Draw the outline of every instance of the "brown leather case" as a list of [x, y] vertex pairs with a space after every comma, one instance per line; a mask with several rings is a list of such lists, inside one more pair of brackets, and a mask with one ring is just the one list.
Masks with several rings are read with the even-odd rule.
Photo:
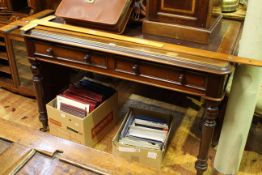
[[78, 25], [105, 30], [114, 32], [119, 33], [123, 32], [132, 11], [132, 0], [62, 0], [56, 11], [56, 16], [64, 18], [67, 23]]

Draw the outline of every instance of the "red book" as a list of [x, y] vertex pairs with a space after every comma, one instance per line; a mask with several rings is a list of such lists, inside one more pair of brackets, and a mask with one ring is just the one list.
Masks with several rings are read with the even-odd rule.
[[87, 114], [86, 110], [81, 109], [74, 106], [62, 103], [61, 104], [60, 110], [67, 113], [71, 114], [78, 117], [84, 118]]
[[80, 97], [91, 99], [100, 103], [102, 102], [104, 98], [102, 94], [99, 94], [95, 92], [89, 90], [82, 87], [77, 87], [73, 85], [70, 85], [69, 89], [67, 90], [69, 91], [73, 94], [76, 94], [78, 96], [82, 96]]
[[68, 90], [67, 90], [63, 92], [62, 96], [69, 99], [74, 100], [78, 102], [84, 103], [85, 104], [89, 104], [89, 112], [92, 112], [99, 104], [98, 102], [88, 98], [85, 98], [81, 96], [78, 95], [80, 94], [75, 94]]

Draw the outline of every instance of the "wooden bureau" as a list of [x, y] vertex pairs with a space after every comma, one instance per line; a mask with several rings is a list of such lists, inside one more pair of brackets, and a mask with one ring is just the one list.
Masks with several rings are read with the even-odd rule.
[[[180, 46], [171, 43], [181, 43], [181, 41], [162, 38], [152, 38], [159, 41], [146, 40], [141, 33], [134, 33], [132, 28], [127, 30], [125, 36], [111, 35], [103, 37], [95, 35], [90, 35], [79, 32], [75, 32], [43, 26], [38, 26], [24, 33], [26, 43], [32, 71], [34, 76], [33, 79], [35, 85], [40, 116], [40, 120], [43, 125], [43, 130], [47, 130], [48, 126], [47, 114], [45, 104], [55, 97], [58, 93], [68, 85], [69, 81], [69, 74], [71, 68], [100, 74], [131, 81], [154, 86], [200, 97], [206, 100], [206, 109], [202, 132], [201, 141], [198, 158], [196, 164], [197, 174], [202, 174], [207, 168], [208, 151], [216, 123], [216, 119], [219, 113], [219, 104], [223, 99], [228, 78], [232, 70], [233, 66], [229, 61], [223, 61], [218, 59], [225, 57], [230, 57], [229, 55], [212, 52], [205, 50], [218, 51], [226, 53], [233, 53], [235, 48], [239, 30], [241, 25], [237, 22], [223, 21], [221, 33], [218, 34], [215, 40], [210, 43], [213, 45], [203, 45], [194, 43], [182, 42], [183, 44], [194, 48]], [[196, 48], [206, 49], [207, 50], [194, 49]], [[138, 40], [134, 40], [137, 36]]]

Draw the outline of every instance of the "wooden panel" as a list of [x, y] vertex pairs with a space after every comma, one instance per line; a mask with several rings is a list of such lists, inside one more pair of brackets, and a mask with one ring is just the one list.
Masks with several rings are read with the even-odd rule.
[[209, 1], [210, 0], [182, 0], [184, 1], [176, 0], [150, 0], [148, 3], [147, 11], [151, 11], [147, 14], [147, 20], [152, 21], [165, 23], [187, 25], [189, 26], [205, 28], [209, 26], [209, 18], [211, 17], [209, 11], [211, 8]]
[[196, 0], [182, 0], [184, 1], [176, 0], [161, 0], [161, 8], [159, 9], [169, 12], [181, 12], [185, 13], [192, 14], [195, 12]]
[[76, 165], [71, 164], [61, 161], [57, 158], [51, 157], [38, 152], [20, 169], [17, 173], [17, 175], [33, 175], [38, 174], [43, 175], [41, 174], [46, 174], [65, 175], [63, 174], [70, 175], [76, 175], [74, 174], [83, 175], [90, 175], [97, 174], [99, 173], [92, 172], [76, 166]]
[[158, 64], [151, 63], [142, 61], [137, 61], [121, 57], [116, 57], [115, 61], [114, 70], [116, 72], [132, 75], [140, 77], [154, 81], [159, 81], [177, 85], [179, 85], [187, 87], [194, 89], [206, 91], [207, 78], [205, 75], [198, 72], [191, 71], [187, 72], [186, 69], [179, 68]]
[[[14, 123], [6, 121], [7, 120], [0, 119], [0, 137], [7, 138], [17, 143], [32, 147], [36, 150], [42, 150], [49, 155], [54, 155], [59, 149], [62, 153], [58, 155], [59, 160], [63, 160], [67, 162], [66, 166], [70, 166], [69, 164], [77, 165], [82, 168], [88, 170], [103, 172], [99, 174], [106, 174], [121, 175], [125, 174], [136, 175], [156, 175], [159, 173], [157, 171], [146, 167], [140, 164], [136, 163], [131, 163], [125, 160], [104, 152], [98, 151], [94, 149], [69, 141], [56, 137], [50, 135], [39, 131], [20, 126]], [[1, 160], [2, 156], [0, 156], [0, 166], [1, 164], [0, 173], [1, 174], [2, 162]], [[44, 157], [43, 161], [51, 161]], [[14, 154], [14, 157], [19, 156], [19, 155]], [[49, 175], [53, 173], [45, 173]], [[9, 161], [6, 162], [9, 164]], [[63, 172], [66, 174], [67, 172]]]
[[184, 78], [185, 84], [185, 86], [190, 87], [195, 89], [199, 89], [206, 90], [207, 82], [207, 77], [205, 75], [195, 72], [186, 72], [185, 75], [185, 80]]
[[9, 86], [13, 87], [13, 80], [11, 75], [9, 74], [7, 74], [0, 72], [0, 85], [4, 87], [9, 87]]
[[11, 71], [9, 65], [4, 65], [0, 64], [0, 72], [3, 72], [7, 74], [11, 74]]
[[0, 155], [7, 149], [8, 149], [9, 146], [10, 148], [11, 142], [4, 140], [0, 138]]
[[107, 56], [100, 53], [86, 50], [85, 51], [78, 49], [73, 48], [60, 45], [59, 46], [55, 46], [51, 44], [39, 42], [36, 42], [34, 46], [35, 50], [33, 55], [43, 57], [54, 59], [64, 60], [67, 61], [72, 62], [89, 65], [96, 67], [107, 69]]
[[135, 75], [135, 71], [134, 71], [133, 67], [138, 64], [138, 60], [137, 62], [133, 60], [129, 59], [127, 59], [119, 57], [119, 59], [118, 57], [115, 61], [114, 69], [116, 72], [120, 72], [124, 73], [131, 74]]
[[1, 167], [0, 170], [0, 174], [9, 174], [12, 170], [17, 164], [18, 163], [23, 160], [23, 157], [30, 153], [31, 149], [26, 147], [19, 144], [14, 144], [16, 143], [12, 144], [1, 154], [0, 159], [0, 163]]
[[0, 59], [7, 60], [8, 60], [8, 57], [6, 52], [0, 51]]

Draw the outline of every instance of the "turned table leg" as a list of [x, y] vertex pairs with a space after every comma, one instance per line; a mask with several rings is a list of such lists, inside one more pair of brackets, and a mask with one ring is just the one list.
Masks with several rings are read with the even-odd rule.
[[197, 171], [197, 175], [201, 175], [206, 171], [208, 167], [208, 162], [207, 164], [208, 158], [208, 156], [209, 148], [211, 144], [214, 131], [216, 124], [216, 119], [218, 116], [219, 108], [218, 110], [219, 102], [207, 101], [206, 100], [206, 104], [204, 120], [202, 128], [201, 142], [200, 145], [198, 158], [196, 162], [195, 167]]
[[38, 106], [39, 115], [39, 119], [43, 126], [44, 127], [39, 130], [46, 132], [45, 131], [49, 130], [48, 129], [48, 125], [47, 112], [45, 106], [44, 94], [43, 83], [43, 77], [40, 70], [39, 65], [37, 62], [31, 60], [31, 70], [33, 74], [33, 82], [35, 87], [36, 93], [37, 102]]

